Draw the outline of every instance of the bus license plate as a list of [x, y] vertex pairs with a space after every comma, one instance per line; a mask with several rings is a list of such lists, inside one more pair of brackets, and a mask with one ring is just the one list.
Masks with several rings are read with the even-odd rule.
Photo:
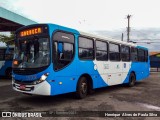
[[25, 90], [26, 86], [24, 85], [20, 85], [20, 90]]

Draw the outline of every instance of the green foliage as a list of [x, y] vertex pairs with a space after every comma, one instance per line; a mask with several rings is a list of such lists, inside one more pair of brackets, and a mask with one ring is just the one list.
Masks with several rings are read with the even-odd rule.
[[14, 38], [14, 34], [15, 33], [11, 32], [10, 36], [0, 34], [0, 41], [10, 45], [15, 43], [14, 42], [14, 40], [13, 42]]
[[160, 54], [157, 54], [156, 57], [160, 57]]

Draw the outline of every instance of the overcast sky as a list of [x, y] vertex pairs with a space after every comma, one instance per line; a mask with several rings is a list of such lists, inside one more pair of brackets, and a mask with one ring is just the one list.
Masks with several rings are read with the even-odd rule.
[[43, 23], [54, 23], [78, 29], [85, 31], [92, 30], [109, 30], [122, 29], [126, 28], [127, 24], [127, 20], [126, 17], [128, 14], [132, 15], [131, 20], [131, 27], [134, 28], [152, 28], [159, 27], [160, 21], [160, 17], [159, 13], [160, 9], [160, 1], [158, 0], [0, 0], [0, 6], [1, 6], [8, 9], [27, 17], [38, 22]]
[[[137, 30], [138, 28], [141, 33], [140, 29], [145, 29], [160, 28], [160, 13], [159, 15], [160, 7], [160, 0], [0, 0], [0, 6], [19, 14], [23, 16], [31, 19], [40, 23], [53, 23], [58, 24], [77, 29], [83, 31], [87, 32], [94, 31], [113, 31], [118, 30], [124, 32], [126, 38], [127, 16], [128, 14], [131, 15], [130, 23], [131, 31], [131, 35], [133, 30]], [[157, 50], [158, 50], [156, 45], [160, 45], [159, 44], [151, 45], [147, 45], [143, 44], [150, 49]], [[155, 37], [157, 36], [156, 34]]]

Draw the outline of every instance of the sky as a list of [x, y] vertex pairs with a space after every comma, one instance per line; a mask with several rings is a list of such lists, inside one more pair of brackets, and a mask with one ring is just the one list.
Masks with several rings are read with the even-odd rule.
[[[127, 21], [127, 14], [131, 15], [130, 22], [130, 26], [132, 31], [136, 29], [136, 30], [145, 29], [160, 28], [159, 23], [160, 25], [160, 14], [159, 16], [160, 7], [159, 0], [0, 0], [0, 6], [30, 19], [40, 23], [52, 23], [61, 25], [77, 29], [78, 30], [86, 32], [95, 31], [114, 31], [118, 30], [126, 33]], [[158, 47], [153, 46], [149, 45], [153, 48], [154, 48]]]
[[160, 12], [159, 0], [0, 0], [0, 6], [1, 6], [8, 9], [27, 17], [38, 22], [43, 23], [53, 23], [62, 25], [78, 29], [85, 31], [96, 30], [111, 30], [122, 29], [126, 28], [127, 24], [127, 17], [125, 17], [129, 14], [132, 15], [131, 18], [130, 23], [131, 27], [136, 28], [151, 28], [160, 27], [156, 25], [158, 25], [160, 20], [160, 15], [158, 15], [159, 10]]

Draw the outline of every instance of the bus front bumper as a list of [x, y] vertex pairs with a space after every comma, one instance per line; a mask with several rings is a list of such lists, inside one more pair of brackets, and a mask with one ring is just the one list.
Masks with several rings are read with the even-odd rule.
[[27, 85], [15, 83], [16, 82], [12, 81], [12, 86], [14, 90], [20, 92], [29, 94], [42, 95], [51, 95], [51, 88], [50, 84], [46, 81], [43, 82], [35, 85]]

